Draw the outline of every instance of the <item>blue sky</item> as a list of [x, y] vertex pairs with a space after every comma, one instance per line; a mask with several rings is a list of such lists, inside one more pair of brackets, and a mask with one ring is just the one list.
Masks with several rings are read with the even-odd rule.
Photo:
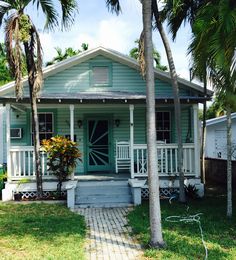
[[[56, 53], [54, 47], [60, 47], [63, 49], [66, 47], [72, 47], [78, 50], [83, 42], [88, 43], [90, 49], [100, 45], [106, 47], [128, 54], [130, 49], [134, 46], [134, 41], [139, 37], [142, 27], [141, 5], [138, 0], [121, 0], [122, 12], [119, 16], [108, 12], [105, 2], [105, 0], [89, 0], [85, 1], [79, 1], [79, 13], [76, 18], [74, 24], [69, 31], [63, 32], [56, 30], [53, 32], [47, 32], [43, 31], [44, 23], [45, 21], [40, 13], [38, 15], [36, 8], [31, 6], [27, 10], [39, 30], [44, 53], [44, 61], [50, 60]], [[187, 48], [191, 35], [189, 26], [186, 28], [181, 28], [175, 43], [170, 40], [176, 66], [179, 75], [188, 79], [189, 75], [188, 67], [189, 63], [188, 59], [186, 56]], [[154, 31], [153, 36], [154, 45], [161, 54], [163, 64], [167, 65], [166, 57], [163, 46], [157, 31]], [[0, 36], [0, 41], [4, 41], [2, 30]]]

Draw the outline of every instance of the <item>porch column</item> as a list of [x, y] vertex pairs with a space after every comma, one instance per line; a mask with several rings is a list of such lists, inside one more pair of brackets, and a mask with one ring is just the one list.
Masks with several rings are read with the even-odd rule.
[[193, 112], [194, 130], [194, 152], [195, 170], [195, 177], [200, 177], [200, 146], [199, 131], [199, 127], [198, 110], [198, 104], [194, 104], [193, 107]]
[[[69, 106], [70, 110], [70, 137], [71, 141], [74, 141], [74, 105], [71, 105]], [[71, 180], [74, 180], [74, 170], [71, 175]]]
[[6, 104], [6, 141], [7, 157], [7, 170], [8, 180], [11, 179], [11, 158], [10, 149], [11, 145], [10, 134], [10, 126], [11, 128], [10, 121], [10, 115], [11, 109], [10, 104]]
[[71, 141], [74, 141], [74, 105], [70, 105], [70, 137]]
[[130, 154], [131, 170], [130, 168], [131, 172], [131, 178], [134, 178], [134, 152], [133, 148], [134, 142], [134, 119], [133, 117], [134, 105], [129, 105], [130, 117]]

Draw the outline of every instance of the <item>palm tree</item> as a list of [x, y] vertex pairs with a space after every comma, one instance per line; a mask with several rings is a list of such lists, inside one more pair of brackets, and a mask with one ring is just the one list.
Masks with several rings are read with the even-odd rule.
[[[37, 189], [38, 197], [42, 197], [43, 193], [42, 186], [42, 181], [40, 157], [39, 127], [38, 123], [37, 104], [36, 99], [38, 93], [42, 86], [43, 77], [42, 72], [42, 50], [39, 35], [29, 15], [25, 13], [25, 10], [28, 5], [37, 3], [37, 9], [41, 9], [46, 18], [45, 28], [50, 29], [59, 25], [58, 19], [59, 15], [53, 5], [52, 0], [20, 0], [16, 1], [10, 0], [0, 2], [0, 27], [4, 22], [5, 26], [5, 42], [8, 62], [15, 80], [15, 91], [17, 100], [21, 99], [23, 90], [22, 77], [23, 71], [22, 60], [23, 54], [22, 47], [24, 48], [28, 77], [28, 81], [30, 97], [30, 101], [32, 116], [32, 126], [35, 160], [35, 164], [37, 184]], [[68, 0], [66, 1], [59, 1], [61, 8], [61, 17], [64, 28], [67, 28], [73, 21], [75, 12], [77, 9], [76, 1], [72, 0]]]
[[160, 207], [159, 188], [159, 177], [157, 174], [157, 160], [156, 137], [155, 107], [155, 86], [153, 64], [153, 55], [152, 32], [152, 0], [142, 1], [143, 26], [144, 52], [145, 68], [146, 90], [146, 94], [147, 110], [146, 114], [147, 122], [147, 141], [148, 163], [148, 169], [149, 191], [149, 199], [150, 203], [149, 205], [150, 217], [151, 237], [150, 246], [157, 248], [162, 248], [164, 245], [163, 237], [162, 236]]
[[46, 66], [48, 66], [56, 63], [66, 59], [70, 57], [74, 56], [84, 51], [88, 50], [88, 44], [84, 43], [82, 43], [81, 47], [83, 48], [81, 49], [75, 50], [71, 47], [66, 48], [63, 53], [62, 49], [60, 47], [56, 47], [55, 49], [57, 53], [57, 55], [50, 61], [46, 63]]
[[[232, 172], [231, 161], [232, 157], [231, 132], [231, 111], [236, 102], [235, 99], [236, 75], [236, 59], [235, 55], [236, 45], [236, 37], [235, 33], [236, 27], [236, 3], [232, 0], [218, 0], [201, 7], [200, 8], [193, 26], [193, 35], [192, 42], [189, 48], [189, 52], [192, 52], [193, 58], [200, 57], [205, 60], [210, 77], [212, 80], [216, 89], [217, 93], [219, 99], [224, 101], [225, 108], [227, 112], [227, 216], [232, 217]], [[202, 58], [201, 55], [205, 55]]]
[[[160, 204], [159, 191], [159, 178], [157, 174], [157, 161], [156, 138], [155, 109], [155, 87], [154, 82], [153, 59], [152, 30], [152, 19], [151, 4], [151, 0], [142, 1], [143, 13], [143, 23], [144, 29], [142, 35], [143, 35], [144, 43], [143, 48], [145, 60], [145, 70], [147, 101], [147, 135], [148, 169], [149, 191], [150, 222], [151, 236], [150, 245], [153, 247], [160, 248], [164, 246], [165, 244], [162, 237], [161, 216]], [[118, 14], [121, 10], [119, 0], [106, 0], [109, 10]], [[143, 60], [141, 58], [140, 63], [142, 69]]]
[[[196, 18], [198, 12], [201, 7], [212, 1], [213, 0], [177, 0], [179, 1], [171, 0], [166, 0], [163, 10], [161, 12], [161, 18], [167, 21], [168, 26], [172, 35], [173, 40], [175, 40], [177, 33], [180, 28], [182, 24], [186, 24], [187, 22], [192, 26]], [[207, 108], [206, 103], [206, 99], [203, 102], [203, 116], [202, 135], [202, 139], [200, 157], [202, 158], [201, 163], [201, 178], [203, 183], [205, 184], [205, 162], [204, 158], [206, 129], [206, 112]], [[207, 77], [206, 64], [202, 63], [197, 63], [197, 60], [192, 60], [192, 66], [193, 77], [195, 76], [203, 82], [204, 91], [204, 95], [207, 96]]]
[[[159, 52], [157, 51], [155, 47], [153, 49], [153, 57], [155, 65], [156, 68], [162, 70], [162, 71], [166, 71], [167, 70], [167, 66], [161, 65], [161, 56]], [[129, 53], [129, 56], [137, 60], [138, 60], [139, 56], [139, 46], [136, 46], [132, 48]], [[135, 44], [139, 44], [139, 40], [135, 40]]]
[[157, 0], [152, 0], [152, 10], [154, 15], [156, 27], [158, 30], [165, 48], [166, 53], [169, 66], [171, 79], [172, 87], [174, 98], [175, 117], [176, 123], [177, 140], [178, 146], [178, 159], [179, 181], [179, 200], [180, 202], [184, 202], [186, 201], [184, 185], [184, 179], [183, 158], [183, 146], [182, 139], [181, 118], [181, 111], [179, 95], [179, 89], [177, 75], [174, 63], [172, 52], [170, 47], [169, 42], [163, 27], [158, 7]]

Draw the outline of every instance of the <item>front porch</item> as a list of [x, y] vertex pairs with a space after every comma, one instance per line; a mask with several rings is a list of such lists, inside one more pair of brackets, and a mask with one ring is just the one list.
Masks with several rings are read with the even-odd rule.
[[[97, 172], [96, 174], [86, 173], [78, 175], [76, 172], [72, 178], [80, 180], [95, 176], [103, 178], [123, 178], [124, 176], [130, 178], [147, 178], [148, 174], [147, 163], [147, 144], [133, 144], [133, 148], [126, 144], [124, 149], [124, 142], [117, 142], [115, 154], [115, 164], [116, 172]], [[35, 159], [33, 146], [10, 146], [10, 157], [9, 164], [10, 172], [8, 169], [8, 181], [16, 181], [22, 179], [35, 180]], [[158, 173], [160, 177], [168, 177], [173, 178], [178, 176], [177, 152], [178, 148], [177, 144], [172, 144], [157, 144], [158, 168]], [[183, 144], [183, 158], [184, 172], [186, 177], [200, 177], [196, 173], [196, 169], [198, 161], [195, 161], [195, 151], [194, 144]], [[47, 169], [47, 154], [43, 151], [41, 151], [41, 163], [42, 175], [44, 179], [56, 179]], [[124, 164], [124, 159], [126, 159], [128, 163]], [[119, 164], [121, 160], [122, 164]]]

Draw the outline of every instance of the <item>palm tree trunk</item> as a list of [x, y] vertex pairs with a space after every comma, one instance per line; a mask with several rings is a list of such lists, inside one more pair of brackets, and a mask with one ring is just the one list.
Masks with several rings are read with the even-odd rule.
[[180, 192], [179, 199], [180, 202], [185, 202], [186, 200], [185, 192], [184, 187], [184, 180], [183, 159], [183, 148], [182, 139], [181, 118], [181, 112], [179, 96], [179, 90], [176, 71], [170, 46], [165, 32], [160, 19], [159, 14], [158, 6], [156, 0], [152, 0], [152, 8], [154, 16], [156, 21], [156, 25], [160, 34], [162, 41], [164, 45], [167, 57], [170, 70], [171, 79], [174, 98], [175, 117], [176, 125], [177, 136], [178, 150], [178, 160], [179, 182], [179, 188]]
[[227, 107], [227, 217], [231, 218], [232, 216], [232, 124], [231, 115], [231, 111], [230, 107]]
[[36, 95], [34, 92], [34, 80], [35, 76], [34, 73], [35, 69], [34, 58], [34, 53], [32, 53], [30, 48], [27, 42], [25, 42], [24, 45], [26, 57], [28, 75], [28, 79], [30, 98], [31, 109], [32, 119], [32, 130], [34, 146], [35, 162], [36, 181], [37, 189], [37, 197], [42, 199], [43, 195], [42, 180], [41, 170], [40, 151], [39, 130], [38, 116], [37, 109]]
[[[205, 171], [205, 152], [206, 134], [206, 99], [203, 104], [203, 118], [202, 131], [202, 135], [201, 152], [201, 176], [202, 182], [205, 186], [206, 182]], [[207, 87], [206, 76], [204, 76], [204, 95], [206, 96], [207, 92], [206, 94]]]
[[146, 94], [147, 110], [146, 114], [147, 120], [147, 141], [148, 163], [148, 174], [149, 194], [150, 222], [151, 234], [151, 238], [150, 245], [156, 248], [160, 248], [164, 246], [164, 243], [162, 235], [161, 220], [160, 202], [159, 193], [159, 179], [157, 167], [157, 158], [156, 139], [155, 98], [155, 84], [154, 80], [153, 57], [152, 30], [152, 21], [151, 0], [143, 0], [142, 3], [143, 12], [144, 40], [145, 64], [146, 64]]

